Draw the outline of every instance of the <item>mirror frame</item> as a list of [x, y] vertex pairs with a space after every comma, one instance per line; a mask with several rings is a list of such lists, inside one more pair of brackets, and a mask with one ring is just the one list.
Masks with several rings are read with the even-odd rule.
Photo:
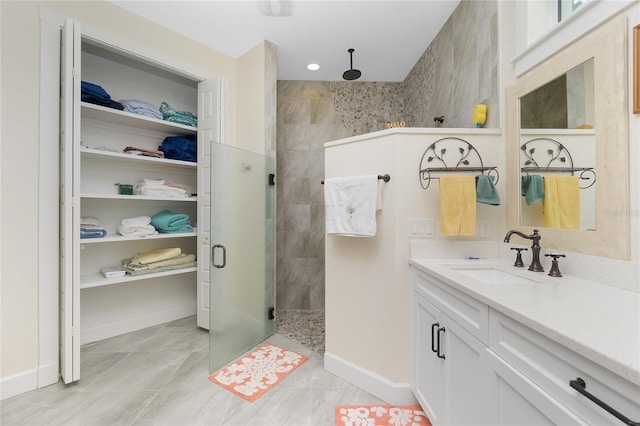
[[594, 94], [596, 155], [596, 231], [582, 231], [547, 228], [541, 227], [542, 247], [604, 257], [630, 260], [630, 205], [628, 109], [627, 44], [628, 25], [626, 16], [621, 15], [590, 32], [518, 78], [506, 91], [507, 199], [507, 221], [510, 229], [517, 229], [528, 234], [533, 227], [520, 225], [520, 98], [587, 60], [594, 57], [594, 79], [596, 83]]

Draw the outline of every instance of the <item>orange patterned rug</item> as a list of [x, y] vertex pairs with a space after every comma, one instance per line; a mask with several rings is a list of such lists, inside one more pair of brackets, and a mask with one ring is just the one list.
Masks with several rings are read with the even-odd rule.
[[336, 426], [387, 426], [391, 425], [396, 426], [430, 426], [432, 425], [419, 405], [403, 406], [377, 405], [348, 405], [336, 407], [335, 412]]
[[257, 399], [305, 362], [309, 357], [268, 344], [263, 346], [212, 374], [208, 379], [241, 397], [251, 402]]

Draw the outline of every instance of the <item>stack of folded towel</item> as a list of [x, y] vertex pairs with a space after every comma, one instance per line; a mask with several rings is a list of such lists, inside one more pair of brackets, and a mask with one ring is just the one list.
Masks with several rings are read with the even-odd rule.
[[80, 217], [80, 239], [97, 238], [102, 238], [107, 235], [107, 231], [102, 225], [98, 219], [94, 217]]
[[155, 273], [172, 270], [192, 267], [196, 267], [196, 260], [195, 255], [182, 253], [181, 248], [164, 248], [140, 253], [132, 259], [124, 261], [127, 272], [131, 275], [138, 275], [150, 273]]
[[157, 119], [161, 120], [163, 119], [163, 115], [158, 108], [151, 104], [147, 102], [133, 99], [134, 100], [122, 100], [118, 101], [124, 106], [124, 111]]
[[124, 106], [120, 103], [111, 99], [111, 96], [99, 85], [84, 81], [81, 81], [81, 101], [99, 105], [120, 110], [124, 110]]
[[118, 227], [118, 232], [122, 235], [128, 236], [131, 235], [153, 235], [158, 233], [156, 229], [151, 225], [151, 217], [147, 216], [139, 216], [123, 219]]
[[193, 229], [190, 223], [190, 217], [186, 214], [180, 214], [174, 213], [169, 210], [164, 210], [151, 217], [151, 224], [161, 233], [184, 233], [193, 232]]
[[197, 162], [197, 144], [195, 136], [169, 136], [164, 139], [162, 144], [157, 148], [164, 153], [164, 157], [170, 159]]
[[136, 194], [140, 195], [158, 197], [183, 198], [188, 196], [185, 185], [178, 183], [162, 179], [153, 179], [145, 178], [140, 182], [136, 188]]
[[160, 108], [164, 120], [176, 123], [190, 126], [197, 127], [197, 116], [190, 112], [182, 111], [177, 111], [166, 102], [162, 102]]

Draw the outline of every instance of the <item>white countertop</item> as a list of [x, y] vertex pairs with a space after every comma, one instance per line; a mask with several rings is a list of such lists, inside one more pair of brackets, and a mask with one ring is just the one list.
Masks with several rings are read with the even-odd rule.
[[[637, 385], [640, 386], [640, 293], [568, 276], [555, 278], [543, 273], [529, 271], [525, 268], [515, 268], [512, 264], [501, 259], [472, 260], [460, 259], [412, 259], [408, 262], [413, 266], [486, 304], [492, 308], [503, 313]], [[490, 266], [536, 281], [529, 284], [496, 284], [488, 285], [451, 269], [452, 265], [467, 267]]]

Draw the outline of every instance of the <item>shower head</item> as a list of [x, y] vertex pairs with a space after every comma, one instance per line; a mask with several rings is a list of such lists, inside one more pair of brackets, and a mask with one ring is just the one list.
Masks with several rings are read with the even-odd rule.
[[343, 75], [343, 79], [346, 80], [355, 80], [361, 77], [361, 71], [353, 68], [353, 56], [354, 48], [349, 48], [348, 51], [350, 55], [350, 69], [344, 72]]

